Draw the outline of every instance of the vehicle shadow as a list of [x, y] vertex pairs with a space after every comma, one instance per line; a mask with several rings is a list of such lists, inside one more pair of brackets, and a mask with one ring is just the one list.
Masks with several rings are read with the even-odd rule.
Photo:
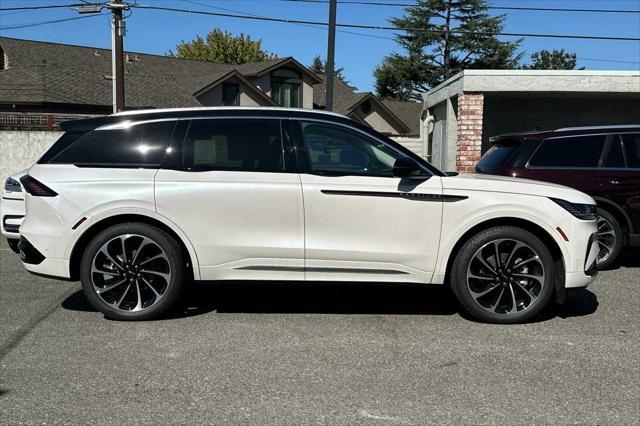
[[[461, 311], [457, 302], [449, 289], [439, 286], [429, 286], [414, 284], [384, 283], [271, 282], [253, 281], [232, 281], [230, 282], [211, 282], [193, 284], [178, 307], [167, 319], [195, 316], [215, 311], [219, 313], [302, 314], [389, 315], [453, 315], [457, 313], [468, 319], [466, 314]], [[532, 322], [546, 321], [556, 316], [563, 318], [588, 315], [596, 311], [598, 304], [595, 294], [586, 289], [578, 289], [569, 293], [565, 304], [547, 310]], [[76, 311], [95, 311], [83, 295], [81, 290], [66, 299], [61, 305], [64, 309]]]

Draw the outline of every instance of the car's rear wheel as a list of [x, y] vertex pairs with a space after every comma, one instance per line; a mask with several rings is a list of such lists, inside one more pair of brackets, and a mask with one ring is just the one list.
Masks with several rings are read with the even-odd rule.
[[80, 276], [84, 292], [91, 304], [108, 318], [122, 320], [148, 320], [160, 317], [168, 312], [177, 302], [184, 286], [184, 263], [180, 246], [172, 237], [159, 228], [143, 223], [126, 223], [112, 226], [99, 233], [88, 245], [82, 257], [80, 268]]
[[518, 323], [528, 321], [541, 312], [549, 302], [554, 292], [555, 263], [549, 250], [541, 240], [526, 230], [509, 226], [491, 228], [480, 232], [466, 242], [457, 255], [451, 271], [451, 287], [465, 311], [479, 321], [495, 323]]
[[600, 250], [596, 262], [599, 269], [604, 269], [610, 266], [615, 260], [619, 254], [622, 248], [624, 240], [624, 236], [622, 228], [617, 220], [612, 214], [600, 208], [598, 210], [597, 224], [598, 228], [597, 237]]

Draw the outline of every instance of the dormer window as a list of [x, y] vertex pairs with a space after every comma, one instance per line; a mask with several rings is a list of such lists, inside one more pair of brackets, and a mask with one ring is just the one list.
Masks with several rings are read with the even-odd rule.
[[271, 83], [272, 97], [277, 104], [283, 107], [288, 107], [299, 108], [302, 104], [302, 74], [295, 70], [290, 68], [281, 68], [272, 72], [271, 77]]

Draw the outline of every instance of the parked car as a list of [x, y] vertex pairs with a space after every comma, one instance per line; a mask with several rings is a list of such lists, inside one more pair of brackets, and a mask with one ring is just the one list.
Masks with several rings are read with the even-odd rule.
[[502, 135], [490, 139], [491, 147], [476, 166], [476, 172], [525, 178], [557, 183], [575, 188], [592, 196], [598, 204], [598, 240], [600, 247], [598, 266], [604, 269], [613, 263], [623, 247], [640, 245], [640, 125], [627, 126], [610, 126], [567, 128], [551, 131]]
[[26, 174], [26, 170], [8, 177], [5, 182], [0, 203], [0, 217], [2, 222], [1, 233], [7, 240], [9, 246], [14, 252], [18, 253], [19, 229], [25, 215], [25, 199], [21, 184], [19, 183], [20, 178]]
[[510, 323], [525, 321], [539, 313], [552, 300], [561, 300], [565, 288], [585, 287], [595, 279], [596, 239], [595, 202], [587, 194], [562, 186], [503, 177], [448, 176], [389, 138], [341, 115], [297, 109], [259, 108], [207, 108], [139, 111], [63, 123], [65, 133], [21, 179], [26, 193], [27, 215], [21, 227], [20, 250], [25, 269], [38, 274], [81, 281], [88, 300], [109, 318], [131, 320], [154, 319], [170, 310], [189, 281], [238, 280], [375, 281], [450, 284], [460, 303], [473, 317], [487, 322]]

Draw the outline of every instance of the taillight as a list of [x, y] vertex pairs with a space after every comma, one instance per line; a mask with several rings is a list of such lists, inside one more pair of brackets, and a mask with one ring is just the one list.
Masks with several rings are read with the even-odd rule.
[[49, 197], [54, 197], [58, 195], [57, 193], [49, 188], [45, 185], [29, 175], [26, 175], [22, 177], [21, 176], [20, 181], [26, 192], [34, 196]]

